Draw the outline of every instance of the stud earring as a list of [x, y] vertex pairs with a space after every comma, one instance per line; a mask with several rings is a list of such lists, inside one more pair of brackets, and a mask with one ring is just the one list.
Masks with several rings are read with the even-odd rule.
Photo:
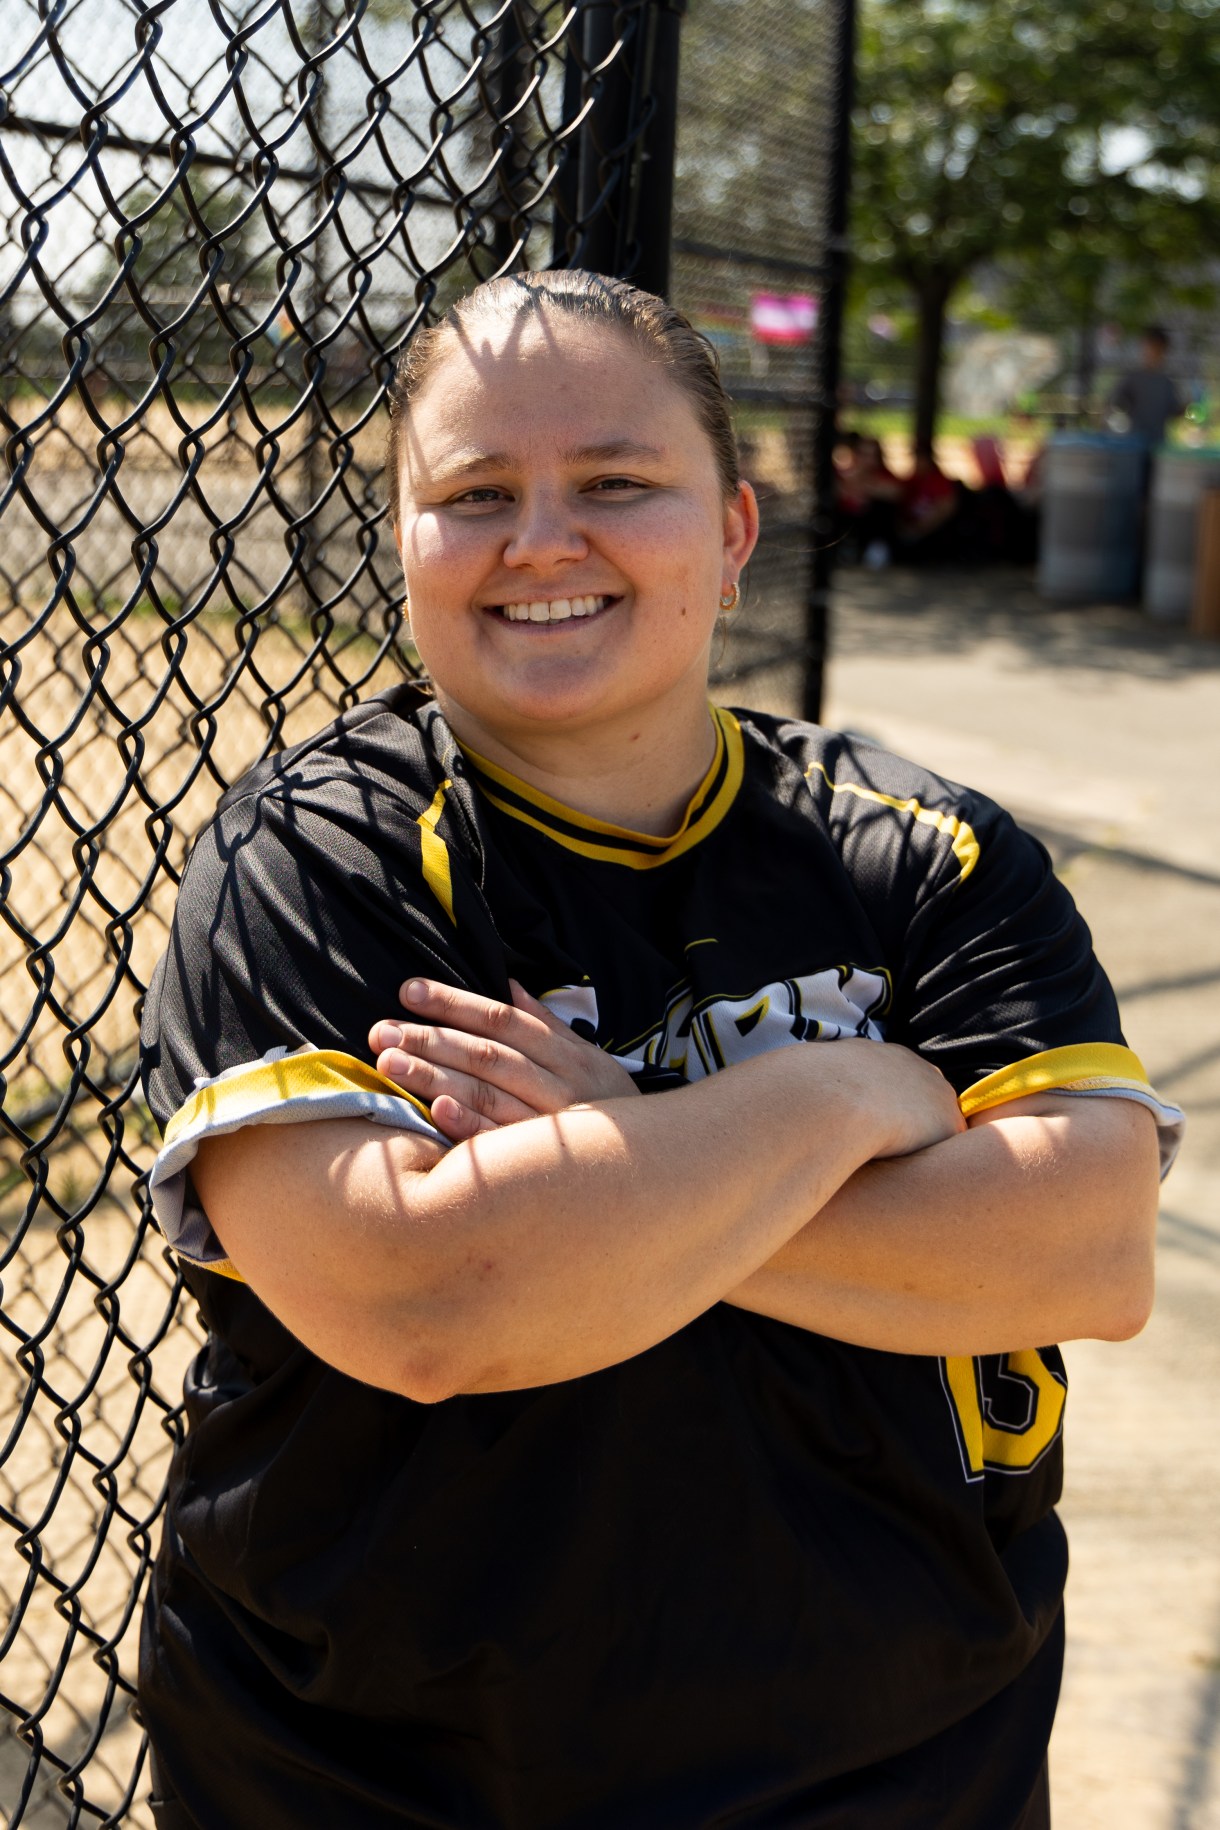
[[741, 594], [739, 585], [735, 582], [727, 594], [722, 594], [719, 599], [719, 606], [722, 613], [729, 617], [736, 610], [740, 601]]

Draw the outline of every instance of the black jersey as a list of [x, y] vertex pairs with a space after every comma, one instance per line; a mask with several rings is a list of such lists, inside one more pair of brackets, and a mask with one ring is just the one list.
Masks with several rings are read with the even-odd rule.
[[954, 1360], [867, 1351], [723, 1304], [628, 1362], [554, 1386], [419, 1405], [336, 1372], [295, 1341], [233, 1272], [190, 1190], [189, 1162], [200, 1137], [241, 1124], [359, 1114], [429, 1130], [429, 1114], [374, 1071], [364, 1038], [415, 971], [506, 1001], [510, 975], [625, 1063], [645, 1092], [688, 1082], [770, 1048], [855, 1036], [903, 1042], [938, 1064], [972, 1109], [1040, 1087], [1144, 1099], [1171, 1138], [1179, 1114], [1157, 1102], [1128, 1050], [1086, 930], [1040, 848], [992, 804], [865, 744], [800, 724], [716, 711], [716, 756], [676, 835], [656, 839], [575, 814], [457, 745], [436, 707], [406, 686], [362, 706], [240, 783], [196, 844], [144, 1019], [145, 1084], [167, 1140], [154, 1175], [158, 1206], [211, 1331], [187, 1381], [188, 1437], [174, 1464], [165, 1534], [145, 1623], [140, 1702], [168, 1778], [201, 1829], [694, 1830], [727, 1825], [1011, 1830], [1043, 1761], [1058, 1683], [1065, 1545], [1056, 1516], [1065, 1376], [1055, 1348]]

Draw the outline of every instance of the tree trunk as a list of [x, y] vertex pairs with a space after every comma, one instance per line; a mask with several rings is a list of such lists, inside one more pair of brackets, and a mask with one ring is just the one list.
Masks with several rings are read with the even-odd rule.
[[1096, 377], [1096, 346], [1094, 316], [1091, 309], [1083, 314], [1079, 328], [1078, 379], [1079, 390], [1078, 417], [1082, 420], [1088, 419]]
[[935, 436], [938, 414], [947, 304], [953, 288], [954, 281], [939, 273], [923, 277], [915, 283], [918, 318], [913, 435], [916, 452], [931, 445]]

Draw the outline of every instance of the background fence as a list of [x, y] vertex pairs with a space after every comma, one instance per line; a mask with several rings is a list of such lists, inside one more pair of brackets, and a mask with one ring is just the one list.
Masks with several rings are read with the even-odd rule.
[[796, 705], [817, 702], [826, 574], [825, 505], [840, 271], [851, 0], [696, 0], [547, 3], [457, 0], [7, 0], [0, 80], [0, 407], [7, 465], [0, 505], [0, 1607], [0, 1819], [12, 1825], [148, 1824], [140, 1731], [131, 1711], [139, 1608], [179, 1421], [180, 1376], [200, 1337], [172, 1259], [149, 1224], [145, 1180], [157, 1140], [137, 1082], [139, 1000], [162, 947], [187, 846], [221, 790], [259, 758], [411, 669], [394, 548], [384, 529], [380, 473], [386, 384], [411, 332], [477, 279], [509, 266], [579, 263], [630, 274], [673, 294], [718, 345], [765, 524], [745, 615], [729, 640], [722, 672]]

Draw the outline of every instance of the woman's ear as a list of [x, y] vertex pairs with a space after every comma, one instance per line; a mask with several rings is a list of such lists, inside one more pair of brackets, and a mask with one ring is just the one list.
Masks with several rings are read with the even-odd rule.
[[727, 569], [735, 581], [744, 568], [756, 546], [759, 534], [759, 514], [756, 496], [751, 485], [741, 479], [734, 495], [726, 501], [724, 516], [724, 556]]

